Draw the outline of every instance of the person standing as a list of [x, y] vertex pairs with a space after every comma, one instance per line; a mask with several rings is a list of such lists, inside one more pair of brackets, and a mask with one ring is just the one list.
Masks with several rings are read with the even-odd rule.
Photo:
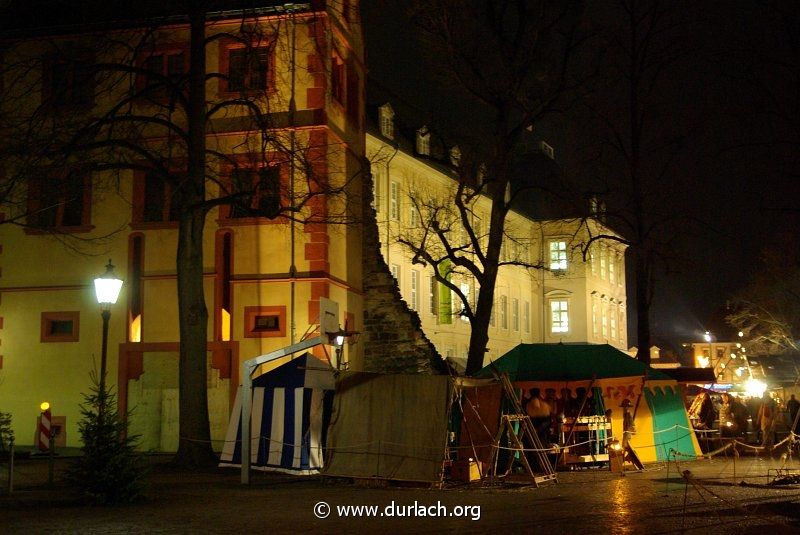
[[624, 399], [621, 404], [621, 408], [623, 409], [623, 437], [622, 444], [623, 448], [628, 448], [632, 434], [636, 432], [633, 416], [630, 411], [632, 404], [629, 399]]
[[800, 402], [795, 398], [795, 394], [791, 394], [790, 399], [786, 402], [786, 407], [789, 413], [790, 420], [789, 421], [789, 428], [792, 432], [797, 433], [798, 424], [796, 420], [797, 420], [797, 415], [800, 408]]
[[721, 393], [721, 405], [719, 411], [719, 425], [720, 435], [723, 437], [732, 437], [736, 436], [739, 430], [734, 416], [731, 396], [727, 393]]
[[771, 449], [774, 442], [774, 429], [775, 403], [771, 395], [768, 395], [764, 398], [762, 398], [762, 402], [759, 408], [758, 416], [758, 420], [761, 432], [761, 445], [767, 449]]

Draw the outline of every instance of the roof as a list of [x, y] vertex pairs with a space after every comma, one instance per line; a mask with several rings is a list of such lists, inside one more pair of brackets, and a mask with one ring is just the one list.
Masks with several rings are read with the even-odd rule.
[[647, 378], [653, 380], [673, 380], [667, 374], [650, 367], [607, 344], [598, 345], [592, 344], [521, 344], [478, 372], [477, 377], [491, 376], [494, 370], [508, 373], [510, 381], [564, 381], [637, 376], [642, 377], [647, 369]]
[[[115, 28], [133, 27], [161, 23], [188, 22], [187, 10], [183, 3], [165, 2], [158, 0], [140, 0], [136, 2], [122, 2], [118, 0], [81, 0], [77, 2], [66, 0], [12, 0], [0, 3], [0, 35], [22, 37], [68, 33]], [[208, 19], [223, 19], [239, 16], [243, 13], [254, 15], [283, 9], [284, 0], [216, 0], [208, 3]], [[295, 4], [296, 9], [308, 8], [308, 4], [317, 4], [315, 0]]]
[[716, 382], [716, 377], [713, 369], [709, 368], [678, 367], [680, 368], [675, 368], [661, 369], [664, 373], [670, 376], [680, 383], [689, 384], [712, 384]]

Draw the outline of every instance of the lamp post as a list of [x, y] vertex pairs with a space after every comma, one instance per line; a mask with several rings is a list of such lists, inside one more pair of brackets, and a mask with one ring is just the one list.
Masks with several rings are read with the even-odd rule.
[[123, 283], [123, 281], [115, 276], [114, 271], [114, 267], [109, 259], [105, 273], [99, 277], [94, 279], [94, 284], [97, 300], [101, 308], [101, 314], [103, 321], [100, 378], [100, 391], [104, 393], [106, 369], [109, 321], [111, 314], [111, 306], [116, 303]]

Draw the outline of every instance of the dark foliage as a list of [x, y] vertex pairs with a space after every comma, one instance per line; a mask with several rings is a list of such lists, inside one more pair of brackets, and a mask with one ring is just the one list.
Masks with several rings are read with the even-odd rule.
[[84, 396], [85, 403], [81, 405], [82, 420], [78, 425], [83, 444], [82, 449], [83, 455], [69, 468], [68, 481], [75, 486], [92, 502], [105, 505], [131, 503], [141, 498], [143, 492], [146, 473], [141, 457], [135, 450], [140, 436], [127, 434], [126, 420], [118, 413], [116, 397], [103, 382], [99, 384], [95, 381], [92, 391]]

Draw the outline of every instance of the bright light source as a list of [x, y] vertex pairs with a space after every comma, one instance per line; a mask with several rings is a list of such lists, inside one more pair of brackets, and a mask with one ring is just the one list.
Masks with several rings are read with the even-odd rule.
[[731, 357], [732, 359], [736, 359], [737, 357], [738, 356], [734, 353], [731, 353]]
[[739, 348], [743, 347], [742, 346], [742, 344], [740, 343], [736, 343], [736, 347]]
[[701, 355], [697, 357], [698, 364], [699, 364], [701, 368], [707, 368], [709, 365], [709, 358]]
[[738, 337], [740, 337], [740, 338], [744, 336], [744, 333], [741, 331], [738, 332]]
[[100, 305], [109, 309], [111, 305], [115, 304], [119, 296], [123, 281], [115, 276], [113, 271], [114, 267], [109, 258], [109, 262], [106, 266], [106, 272], [100, 277], [94, 279], [97, 300]]
[[335, 338], [335, 344], [338, 348], [339, 347], [343, 346], [345, 338], [346, 337], [342, 334], [338, 334]]
[[40, 404], [40, 408], [43, 412], [48, 410], [50, 407], [50, 403], [45, 401]]
[[743, 372], [743, 368], [737, 368], [735, 371], [736, 375], [739, 377], [741, 377]]
[[746, 380], [744, 385], [746, 394], [752, 397], [761, 397], [766, 390], [767, 389], [767, 385], [761, 381], [758, 380], [751, 377], [747, 380]]
[[726, 424], [727, 427], [731, 427], [733, 426], [733, 422], [731, 421], [727, 421]]
[[709, 331], [705, 331], [703, 338], [706, 342], [711, 342], [712, 339], [711, 334]]
[[611, 449], [615, 451], [619, 451], [622, 450], [622, 447], [619, 441], [613, 441], [610, 445]]

